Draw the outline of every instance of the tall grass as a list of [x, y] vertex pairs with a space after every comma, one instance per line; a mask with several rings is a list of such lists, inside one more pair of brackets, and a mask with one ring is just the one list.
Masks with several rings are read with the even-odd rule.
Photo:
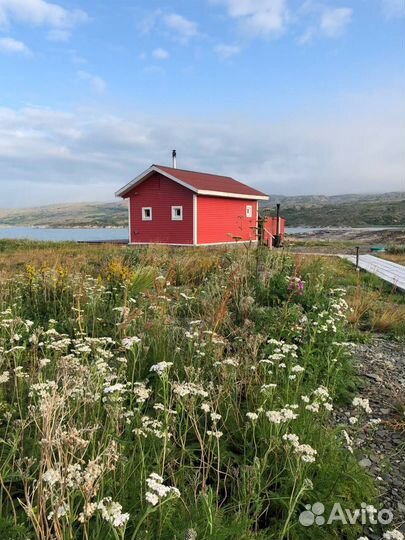
[[[334, 428], [330, 418], [335, 403], [350, 399], [355, 386], [347, 345], [347, 306], [342, 289], [332, 285], [320, 261], [311, 265], [266, 251], [174, 251], [163, 249], [124, 251], [115, 249], [88, 256], [87, 266], [75, 271], [60, 258], [49, 267], [45, 258], [24, 268], [19, 275], [4, 278], [0, 289], [0, 537], [70, 540], [111, 538], [132, 540], [161, 539], [277, 539], [358, 538], [362, 530], [360, 525], [343, 530], [338, 524], [327, 529], [301, 527], [297, 516], [307, 505], [320, 500], [329, 508], [336, 501], [353, 508], [359, 507], [367, 492], [373, 501], [374, 486], [368, 476], [360, 469], [341, 428]], [[84, 255], [74, 251], [74, 260]]]

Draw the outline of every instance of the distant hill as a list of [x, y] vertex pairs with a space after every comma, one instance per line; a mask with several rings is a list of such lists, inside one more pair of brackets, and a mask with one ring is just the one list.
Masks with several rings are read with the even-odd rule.
[[370, 203], [383, 201], [386, 202], [394, 202], [405, 199], [405, 192], [386, 192], [388, 193], [368, 194], [345, 194], [329, 196], [323, 195], [283, 196], [285, 195], [271, 195], [270, 204], [280, 203], [285, 207], [298, 207], [302, 206], [307, 207], [317, 207], [330, 205], [335, 206], [347, 203]]
[[117, 202], [99, 203], [88, 203], [56, 204], [32, 208], [14, 209], [0, 209], [0, 226], [25, 226], [55, 228], [72, 227], [127, 227], [127, 205], [126, 201], [115, 201]]
[[405, 192], [392, 192], [383, 194], [320, 196], [300, 196], [296, 197], [272, 196], [267, 206], [274, 212], [275, 204], [280, 201], [282, 214], [286, 219], [289, 226], [318, 226], [322, 227], [333, 226], [358, 227], [371, 226], [405, 226]]
[[[385, 226], [405, 226], [405, 192], [394, 192], [382, 194], [346, 195], [326, 196], [295, 196], [291, 197], [275, 195], [263, 207], [268, 207], [274, 216], [276, 203], [281, 202], [282, 214], [287, 220], [288, 226], [346, 226], [350, 227], [387, 225]], [[46, 206], [18, 209], [0, 209], [0, 226], [25, 226], [54, 228], [73, 227], [127, 227], [127, 204], [124, 200], [115, 202], [97, 203], [55, 204]]]

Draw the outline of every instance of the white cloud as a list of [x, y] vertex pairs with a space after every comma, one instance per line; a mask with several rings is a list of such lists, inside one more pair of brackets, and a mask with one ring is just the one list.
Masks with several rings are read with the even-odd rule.
[[157, 60], [165, 60], [169, 58], [169, 53], [165, 49], [159, 48], [157, 48], [152, 51], [152, 57]]
[[323, 35], [330, 38], [335, 38], [341, 35], [347, 25], [351, 23], [352, 17], [352, 8], [328, 8], [323, 11], [321, 16], [320, 29]]
[[179, 14], [175, 13], [171, 13], [163, 16], [163, 20], [165, 25], [176, 34], [172, 36], [177, 40], [184, 44], [188, 42], [191, 38], [195, 37], [198, 33], [198, 27], [196, 23]]
[[161, 9], [156, 9], [156, 10], [146, 13], [139, 14], [137, 19], [136, 26], [139, 32], [146, 35], [151, 33], [155, 29], [157, 24], [163, 13]]
[[71, 35], [71, 31], [64, 29], [51, 29], [47, 34], [47, 38], [49, 41], [58, 42], [62, 42], [60, 43], [66, 42], [70, 39]]
[[214, 50], [219, 57], [223, 59], [228, 59], [234, 56], [239, 54], [241, 51], [241, 47], [236, 45], [222, 44], [218, 44], [218, 45], [214, 47]]
[[49, 109], [34, 108], [18, 110], [0, 108], [0, 207], [28, 205], [50, 202], [81, 200], [113, 200], [113, 192], [152, 163], [170, 163], [170, 152], [173, 144], [178, 148], [178, 166], [228, 174], [270, 193], [291, 194], [361, 192], [405, 190], [405, 107], [402, 88], [396, 93], [348, 97], [327, 114], [314, 111], [308, 116], [296, 114], [277, 121], [248, 121], [238, 118], [160, 117], [127, 111], [121, 115], [107, 115], [102, 111], [79, 111], [70, 113]]
[[161, 66], [155, 65], [149, 65], [144, 68], [144, 72], [148, 74], [157, 75], [162, 75], [166, 72], [165, 71]]
[[6, 38], [0, 38], [0, 52], [13, 53], [27, 54], [31, 54], [30, 50], [23, 42], [16, 40], [12, 38]]
[[404, 0], [382, 0], [382, 4], [385, 15], [390, 18], [393, 17], [401, 17], [405, 16], [405, 4]]
[[54, 40], [65, 41], [69, 39], [71, 30], [78, 24], [85, 22], [90, 19], [84, 11], [77, 9], [69, 10], [57, 4], [49, 2], [45, 0], [0, 0], [0, 26], [7, 26], [14, 22], [19, 23], [28, 24], [34, 26], [46, 26], [51, 28], [49, 38]]
[[287, 0], [210, 0], [214, 3], [221, 4], [225, 6], [230, 17], [240, 21], [244, 29], [250, 33], [258, 35], [266, 35], [279, 34], [284, 30], [288, 20], [289, 14]]
[[298, 38], [298, 42], [300, 45], [304, 45], [312, 41], [314, 37], [315, 37], [317, 33], [317, 29], [315, 27], [311, 26], [312, 27], [307, 28], [302, 35]]
[[90, 85], [95, 92], [100, 94], [104, 93], [104, 92], [106, 88], [106, 82], [100, 77], [85, 71], [79, 71], [78, 74], [79, 78], [85, 81], [89, 82]]

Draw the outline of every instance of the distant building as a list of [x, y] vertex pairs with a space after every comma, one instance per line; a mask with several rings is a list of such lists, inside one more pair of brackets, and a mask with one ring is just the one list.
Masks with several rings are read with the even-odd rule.
[[229, 177], [178, 169], [175, 167], [175, 154], [172, 167], [153, 165], [118, 191], [116, 195], [128, 199], [129, 223], [129, 244], [210, 245], [257, 241], [258, 237], [258, 208], [260, 200], [269, 200], [267, 195]]

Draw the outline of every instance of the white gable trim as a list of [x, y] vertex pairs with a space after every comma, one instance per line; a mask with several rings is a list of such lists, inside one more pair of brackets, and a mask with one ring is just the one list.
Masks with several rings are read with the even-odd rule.
[[114, 194], [118, 197], [122, 197], [132, 189], [147, 179], [155, 172], [161, 174], [169, 179], [199, 195], [215, 196], [233, 198], [255, 200], [268, 200], [270, 197], [263, 195], [249, 195], [237, 193], [231, 193], [219, 191], [205, 190], [200, 190], [180, 180], [176, 177], [162, 170], [158, 167], [153, 165], [131, 181]]
[[159, 173], [173, 181], [189, 189], [194, 192], [197, 192], [197, 189], [190, 185], [180, 180], [166, 172], [153, 165], [145, 171], [131, 181], [122, 188], [115, 193], [115, 196], [120, 197], [124, 196], [129, 191], [135, 187], [140, 184], [148, 178], [155, 172]]

